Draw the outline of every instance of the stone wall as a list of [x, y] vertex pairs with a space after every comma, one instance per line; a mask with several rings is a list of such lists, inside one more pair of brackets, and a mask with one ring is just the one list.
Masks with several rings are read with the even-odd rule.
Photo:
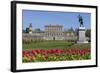
[[44, 34], [46, 33], [42, 34], [44, 33], [34, 33], [36, 34], [32, 33], [32, 34], [27, 33], [23, 33], [22, 36], [23, 36], [23, 40], [77, 40], [77, 36], [76, 35], [70, 36], [72, 35], [64, 35], [64, 34], [63, 32], [62, 36], [52, 35], [54, 36], [48, 36]]

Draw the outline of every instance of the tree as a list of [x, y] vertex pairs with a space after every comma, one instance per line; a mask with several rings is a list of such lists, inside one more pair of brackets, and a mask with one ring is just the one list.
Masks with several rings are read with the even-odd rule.
[[37, 32], [38, 32], [42, 31], [38, 28], [34, 30]]
[[91, 31], [92, 30], [88, 29], [86, 31], [86, 35], [85, 33], [86, 37], [89, 37], [90, 39], [91, 35]]
[[26, 32], [23, 28], [22, 33], [26, 33]]
[[85, 34], [87, 38], [88, 36], [89, 40], [90, 42], [91, 40], [91, 29], [87, 29]]
[[29, 28], [26, 28], [26, 33], [29, 33]]

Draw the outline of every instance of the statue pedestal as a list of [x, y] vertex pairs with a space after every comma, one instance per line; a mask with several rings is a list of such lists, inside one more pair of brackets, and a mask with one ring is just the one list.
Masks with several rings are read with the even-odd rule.
[[81, 26], [80, 28], [79, 26], [78, 38], [77, 44], [78, 42], [79, 44], [82, 43], [88, 43], [88, 41], [86, 41], [85, 32], [85, 27]]

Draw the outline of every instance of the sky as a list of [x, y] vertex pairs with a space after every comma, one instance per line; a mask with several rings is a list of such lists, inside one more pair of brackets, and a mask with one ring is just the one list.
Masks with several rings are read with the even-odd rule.
[[29, 28], [30, 23], [32, 23], [32, 28], [33, 30], [39, 28], [39, 29], [44, 30], [44, 26], [47, 25], [51, 25], [49, 24], [54, 25], [58, 25], [56, 24], [61, 25], [63, 26], [63, 30], [67, 30], [72, 27], [74, 29], [78, 28], [80, 24], [78, 20], [78, 15], [80, 14], [82, 16], [83, 20], [83, 24], [86, 28], [87, 29], [91, 27], [91, 14], [90, 13], [86, 13], [72, 12], [65, 12], [51, 11], [43, 11], [29, 10], [23, 10], [22, 13], [22, 24], [24, 31], [28, 26]]

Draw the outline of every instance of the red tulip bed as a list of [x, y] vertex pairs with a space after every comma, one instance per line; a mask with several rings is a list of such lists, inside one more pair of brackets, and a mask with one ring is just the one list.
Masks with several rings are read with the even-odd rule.
[[86, 60], [91, 58], [90, 53], [90, 49], [86, 48], [87, 49], [65, 49], [67, 50], [63, 49], [51, 49], [45, 50], [41, 49], [31, 50], [24, 50], [22, 53], [22, 60], [24, 63], [31, 62], [39, 62], [54, 61], [63, 61], [78, 60]]

